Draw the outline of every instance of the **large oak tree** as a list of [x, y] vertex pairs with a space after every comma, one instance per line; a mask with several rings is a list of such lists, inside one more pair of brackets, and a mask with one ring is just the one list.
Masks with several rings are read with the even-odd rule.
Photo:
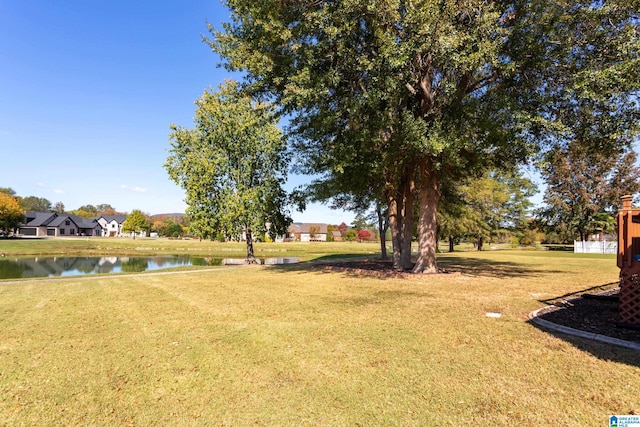
[[211, 47], [223, 56], [229, 69], [245, 71], [248, 88], [277, 102], [292, 118], [289, 132], [306, 171], [354, 185], [355, 194], [362, 194], [367, 180], [388, 204], [395, 267], [407, 267], [410, 260], [410, 239], [415, 214], [418, 218], [419, 252], [413, 272], [436, 272], [436, 216], [443, 186], [482, 174], [488, 168], [505, 165], [508, 169], [547, 144], [557, 144], [575, 137], [566, 124], [578, 118], [599, 116], [602, 120], [591, 120], [593, 137], [582, 140], [611, 147], [630, 133], [630, 119], [620, 120], [621, 113], [634, 117], [638, 107], [631, 96], [638, 87], [638, 2], [611, 2], [575, 3], [539, 0], [503, 1], [445, 0], [440, 2], [395, 0], [381, 1], [357, 0], [333, 1], [227, 0], [232, 20], [219, 31], [212, 28]]

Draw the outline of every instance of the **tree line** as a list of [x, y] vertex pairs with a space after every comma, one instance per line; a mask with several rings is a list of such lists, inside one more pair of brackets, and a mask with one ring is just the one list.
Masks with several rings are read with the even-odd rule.
[[86, 219], [96, 218], [103, 215], [120, 215], [126, 217], [123, 227], [124, 233], [143, 233], [148, 235], [153, 231], [160, 236], [173, 237], [183, 237], [188, 231], [188, 219], [181, 215], [169, 215], [165, 214], [151, 215], [144, 213], [140, 210], [134, 210], [129, 213], [120, 212], [107, 203], [95, 205], [87, 204], [73, 210], [67, 210], [62, 202], [53, 203], [45, 198], [34, 196], [20, 197], [11, 187], [0, 187], [0, 230], [6, 235], [16, 230], [24, 221], [26, 212], [53, 212], [61, 214], [71, 214]]

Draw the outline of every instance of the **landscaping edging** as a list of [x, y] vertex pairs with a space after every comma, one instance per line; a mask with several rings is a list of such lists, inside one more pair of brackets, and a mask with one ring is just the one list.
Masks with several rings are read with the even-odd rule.
[[637, 351], [640, 351], [640, 343], [633, 342], [607, 336], [601, 334], [591, 333], [551, 322], [538, 317], [540, 314], [554, 307], [555, 306], [549, 305], [533, 311], [534, 312], [529, 313], [529, 321], [535, 325], [543, 329], [594, 341], [606, 344], [614, 345], [625, 348]]

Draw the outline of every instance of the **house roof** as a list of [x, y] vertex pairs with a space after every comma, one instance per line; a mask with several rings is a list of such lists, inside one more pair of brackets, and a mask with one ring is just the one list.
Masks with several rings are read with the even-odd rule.
[[48, 225], [54, 227], [58, 227], [63, 224], [66, 220], [71, 220], [77, 225], [76, 221], [73, 220], [72, 215], [63, 214], [57, 216], [51, 221], [50, 221]]
[[115, 221], [121, 224], [122, 223], [126, 220], [126, 216], [124, 215], [102, 215], [98, 217], [97, 216], [96, 220], [102, 218], [109, 222]]
[[315, 227], [313, 231], [318, 234], [327, 234], [327, 229], [328, 225], [320, 223], [294, 223], [289, 226], [289, 231], [293, 233], [310, 233], [312, 228]]
[[27, 227], [37, 227], [42, 226], [59, 227], [67, 220], [71, 220], [79, 228], [95, 228], [97, 224], [95, 220], [89, 220], [70, 214], [61, 214], [49, 212], [27, 212], [26, 217], [27, 221], [25, 225]]
[[98, 227], [102, 228], [101, 227], [97, 221], [96, 219], [86, 219], [73, 215], [68, 215], [74, 222], [80, 228], [92, 229]]
[[25, 226], [35, 227], [48, 225], [52, 221], [59, 215], [51, 212], [36, 212], [30, 211], [25, 214], [26, 220]]
[[56, 218], [51, 221], [48, 225], [54, 227], [58, 227], [62, 225], [65, 221], [69, 220], [73, 222], [78, 228], [95, 228], [97, 224], [94, 220], [86, 219], [80, 217], [72, 214], [59, 214]]

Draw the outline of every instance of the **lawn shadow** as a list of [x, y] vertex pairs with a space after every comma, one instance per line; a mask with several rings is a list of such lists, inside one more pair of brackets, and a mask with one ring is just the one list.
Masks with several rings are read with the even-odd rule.
[[[410, 270], [400, 271], [394, 270], [390, 259], [383, 260], [378, 256], [346, 255], [335, 254], [318, 258], [312, 261], [293, 264], [272, 266], [277, 270], [289, 272], [300, 271], [308, 272], [312, 271], [321, 274], [326, 274], [339, 271], [351, 277], [365, 277], [381, 279], [420, 277], [412, 274]], [[450, 257], [440, 255], [437, 261], [440, 274], [463, 274], [469, 276], [505, 278], [526, 277], [535, 277], [560, 272], [546, 269], [540, 270], [525, 267], [517, 263], [474, 258]]]
[[499, 261], [469, 257], [449, 257], [445, 256], [438, 256], [438, 267], [449, 272], [457, 272], [467, 275], [483, 277], [508, 278], [517, 277], [534, 277], [562, 272], [558, 270], [540, 269], [528, 268], [519, 263]]
[[[627, 364], [631, 366], [640, 367], [640, 351], [619, 346], [607, 343], [599, 342], [555, 331], [545, 330], [546, 332], [555, 337], [567, 342], [582, 351], [587, 352], [600, 359], [610, 361]], [[537, 325], [533, 324], [537, 328], [541, 328]]]

